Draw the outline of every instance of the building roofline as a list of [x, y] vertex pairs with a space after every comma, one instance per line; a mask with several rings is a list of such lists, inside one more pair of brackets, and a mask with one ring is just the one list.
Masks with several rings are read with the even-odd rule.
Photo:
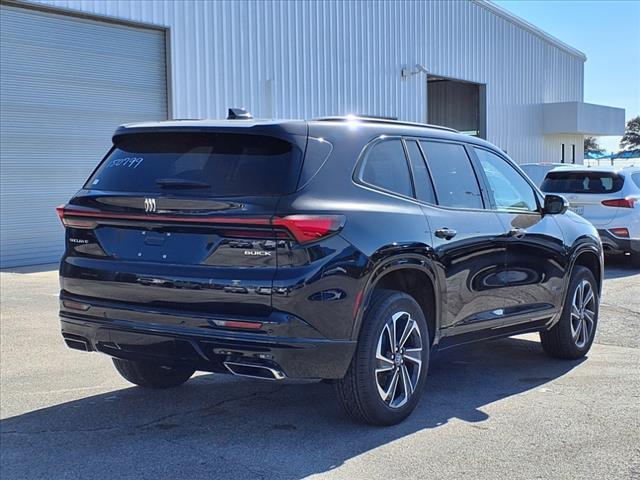
[[470, 0], [475, 4], [495, 14], [525, 30], [556, 47], [573, 56], [578, 58], [585, 62], [587, 58], [584, 53], [553, 36], [536, 26], [519, 17], [489, 0]]

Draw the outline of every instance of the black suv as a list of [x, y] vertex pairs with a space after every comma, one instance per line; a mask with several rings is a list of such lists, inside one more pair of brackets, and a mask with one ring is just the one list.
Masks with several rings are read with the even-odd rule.
[[126, 125], [115, 130], [113, 146], [80, 191], [57, 212], [66, 228], [66, 251], [60, 265], [62, 334], [69, 348], [109, 354], [121, 376], [142, 387], [162, 388], [179, 386], [200, 370], [268, 379], [325, 379], [334, 382], [340, 404], [355, 419], [374, 424], [394, 424], [405, 418], [416, 405], [425, 384], [430, 356], [437, 350], [474, 341], [539, 331], [544, 350], [554, 357], [574, 359], [586, 355], [595, 335], [602, 279], [602, 247], [595, 227], [569, 211], [563, 197], [542, 194], [503, 152], [487, 142], [446, 128], [361, 117], [336, 117], [305, 121], [257, 121], [237, 114], [224, 121], [172, 121]]

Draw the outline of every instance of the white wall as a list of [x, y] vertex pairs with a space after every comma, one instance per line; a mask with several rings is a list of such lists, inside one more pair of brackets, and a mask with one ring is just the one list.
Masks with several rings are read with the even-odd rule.
[[536, 34], [475, 1], [459, 2], [345, 1], [341, 2], [203, 1], [155, 1], [31, 0], [32, 2], [169, 27], [171, 43], [172, 110], [174, 117], [222, 117], [228, 106], [245, 106], [257, 116], [306, 118], [352, 112], [393, 116], [412, 121], [426, 121], [425, 79], [423, 74], [401, 79], [400, 71], [403, 66], [423, 65], [433, 74], [486, 84], [487, 114], [487, 138], [520, 162], [559, 161], [561, 142], [577, 144], [580, 162], [582, 158], [582, 138], [578, 136], [543, 136], [541, 103], [583, 100], [583, 56], [551, 41], [543, 34]]

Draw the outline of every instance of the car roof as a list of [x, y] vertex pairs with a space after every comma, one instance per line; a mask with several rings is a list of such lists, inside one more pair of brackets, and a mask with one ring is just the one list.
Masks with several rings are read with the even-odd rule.
[[164, 131], [197, 130], [237, 128], [256, 129], [272, 127], [280, 128], [287, 131], [301, 133], [303, 128], [314, 125], [342, 131], [346, 128], [359, 131], [368, 136], [382, 135], [425, 136], [472, 143], [495, 150], [499, 150], [496, 146], [482, 139], [457, 132], [453, 129], [441, 126], [401, 121], [376, 117], [346, 116], [335, 116], [308, 120], [288, 119], [181, 119], [132, 123], [119, 126], [113, 136], [132, 133], [156, 131]]
[[562, 166], [563, 167], [576, 167], [576, 165], [570, 164], [559, 163], [545, 162], [534, 162], [530, 163], [524, 163], [519, 166], [526, 166], [547, 167], [551, 167], [553, 168]]
[[485, 147], [496, 151], [500, 151], [496, 146], [480, 138], [461, 133], [456, 130], [442, 126], [375, 117], [344, 116], [340, 117], [324, 117], [307, 121], [311, 127], [332, 127], [340, 131], [346, 128], [352, 131], [360, 132], [366, 137], [387, 135], [391, 136], [424, 137], [470, 143]]
[[635, 173], [640, 171], [640, 167], [628, 166], [624, 167], [616, 166], [587, 166], [582, 165], [578, 166], [574, 166], [574, 168], [557, 167], [552, 170], [554, 172], [558, 171], [569, 170], [577, 172], [589, 172], [612, 173]]

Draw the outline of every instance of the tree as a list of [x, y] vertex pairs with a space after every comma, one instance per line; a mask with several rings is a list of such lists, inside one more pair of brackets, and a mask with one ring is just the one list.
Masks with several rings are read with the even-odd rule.
[[584, 139], [584, 152], [591, 152], [599, 154], [604, 153], [604, 149], [599, 145], [597, 139], [594, 137], [590, 136], [586, 136]]
[[620, 142], [620, 147], [624, 150], [632, 150], [640, 147], [640, 116], [631, 119], [627, 122], [626, 127], [625, 133]]

